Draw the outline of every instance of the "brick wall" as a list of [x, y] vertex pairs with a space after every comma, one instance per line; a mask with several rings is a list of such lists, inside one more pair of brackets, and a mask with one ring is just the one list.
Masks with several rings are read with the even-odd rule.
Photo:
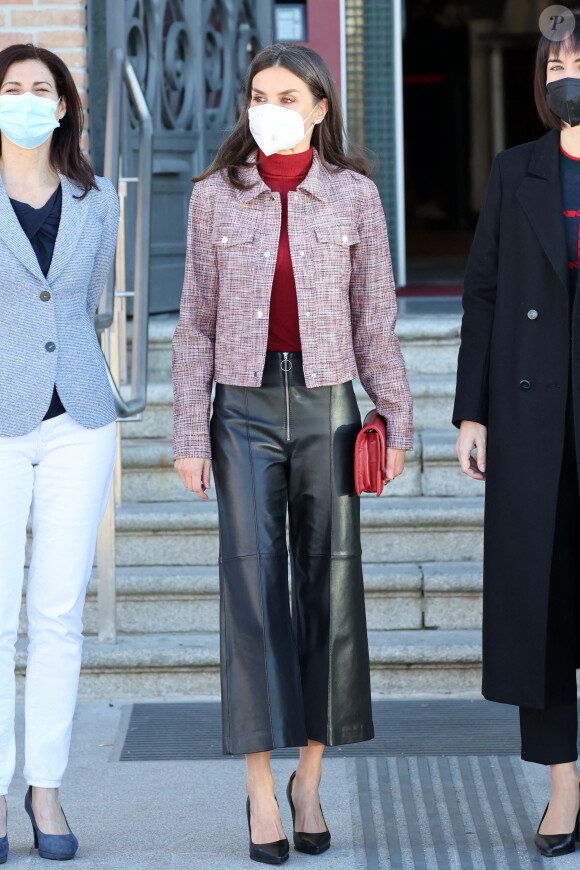
[[0, 0], [0, 49], [17, 42], [30, 42], [49, 49], [59, 55], [71, 70], [85, 108], [85, 131], [82, 144], [84, 149], [88, 149], [88, 120], [86, 112], [88, 79], [87, 70], [86, 0], [14, 0]]

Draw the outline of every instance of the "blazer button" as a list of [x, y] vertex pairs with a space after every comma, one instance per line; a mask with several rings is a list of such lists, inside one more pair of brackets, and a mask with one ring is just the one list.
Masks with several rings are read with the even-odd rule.
[[527, 315], [528, 319], [533, 320], [537, 319], [539, 315], [538, 316], [538, 311], [534, 309], [532, 309], [528, 311]]
[[54, 342], [50, 341], [45, 344], [45, 350], [50, 353], [54, 352], [56, 348], [56, 344]]
[[521, 381], [520, 382], [520, 388], [524, 391], [528, 391], [530, 390], [532, 385], [530, 381], [526, 379], [525, 379]]
[[44, 302], [48, 301], [52, 298], [50, 292], [45, 290], [40, 293], [40, 300]]

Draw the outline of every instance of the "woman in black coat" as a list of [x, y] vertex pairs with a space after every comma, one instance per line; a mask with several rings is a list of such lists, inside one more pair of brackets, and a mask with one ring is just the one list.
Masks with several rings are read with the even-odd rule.
[[580, 511], [578, 461], [580, 440], [580, 302], [576, 301], [580, 247], [580, 11], [574, 11], [573, 34], [562, 41], [540, 38], [535, 75], [536, 104], [541, 118], [550, 131], [539, 140], [506, 150], [495, 158], [466, 273], [463, 302], [464, 312], [453, 423], [460, 428], [456, 450], [464, 473], [486, 483], [484, 566], [483, 695], [490, 700], [519, 706], [523, 759], [551, 766], [552, 796], [535, 841], [544, 856], [574, 852], [580, 802], [577, 756], [577, 693], [575, 669], [580, 665]]

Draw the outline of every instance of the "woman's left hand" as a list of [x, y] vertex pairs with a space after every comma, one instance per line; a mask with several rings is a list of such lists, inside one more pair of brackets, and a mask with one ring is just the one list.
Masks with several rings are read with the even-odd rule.
[[391, 448], [387, 448], [386, 455], [386, 479], [392, 480], [402, 474], [404, 468], [406, 451], [402, 449]]

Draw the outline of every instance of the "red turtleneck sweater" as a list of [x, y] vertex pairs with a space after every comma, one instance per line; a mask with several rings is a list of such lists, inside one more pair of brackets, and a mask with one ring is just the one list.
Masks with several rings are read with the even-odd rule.
[[288, 155], [275, 154], [265, 157], [260, 149], [259, 159], [263, 161], [258, 168], [260, 175], [267, 186], [272, 190], [280, 194], [282, 207], [281, 231], [276, 265], [271, 294], [267, 350], [272, 351], [281, 351], [296, 352], [301, 350], [297, 299], [288, 236], [288, 217], [287, 200], [288, 192], [294, 191], [307, 175], [312, 163], [312, 147], [306, 152]]

